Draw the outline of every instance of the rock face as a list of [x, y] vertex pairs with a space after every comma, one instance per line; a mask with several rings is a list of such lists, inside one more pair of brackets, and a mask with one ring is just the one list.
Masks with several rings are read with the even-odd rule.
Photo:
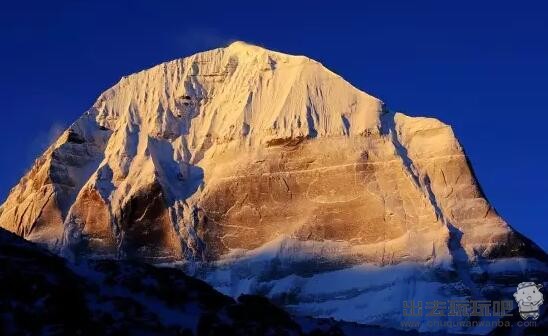
[[[154, 262], [182, 261], [183, 266], [231, 296], [251, 292], [266, 294], [300, 313], [392, 326], [400, 321], [402, 301], [443, 298], [484, 298], [486, 288], [501, 298], [519, 278], [539, 279], [548, 273], [546, 253], [506, 224], [483, 196], [466, 156], [450, 127], [435, 119], [411, 117], [388, 111], [381, 101], [357, 89], [319, 63], [306, 57], [286, 55], [236, 41], [227, 47], [168, 62], [127, 77], [101, 95], [93, 107], [74, 123], [36, 162], [0, 207], [0, 226], [70, 257], [113, 257], [139, 259]], [[365, 298], [371, 295], [387, 304], [379, 307]], [[335, 279], [347, 279], [334, 286], [320, 286]]]

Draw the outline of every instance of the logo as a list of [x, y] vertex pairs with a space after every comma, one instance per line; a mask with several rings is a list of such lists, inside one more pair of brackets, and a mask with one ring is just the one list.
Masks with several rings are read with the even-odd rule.
[[536, 284], [533, 282], [523, 282], [518, 285], [516, 292], [513, 295], [519, 307], [519, 311], [522, 318], [524, 321], [530, 317], [534, 320], [538, 319], [539, 315], [539, 309], [543, 302], [543, 294], [539, 291], [543, 286], [540, 284]]

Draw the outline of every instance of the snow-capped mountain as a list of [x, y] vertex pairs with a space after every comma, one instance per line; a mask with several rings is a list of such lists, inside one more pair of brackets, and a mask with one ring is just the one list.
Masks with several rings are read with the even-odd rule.
[[[544, 281], [548, 272], [546, 253], [507, 224], [485, 199], [464, 152], [449, 126], [435, 119], [415, 117], [389, 111], [381, 101], [361, 91], [315, 61], [303, 56], [287, 55], [237, 41], [231, 45], [162, 64], [126, 77], [101, 95], [89, 110], [65, 131], [12, 190], [0, 210], [0, 226], [71, 258], [129, 258], [180, 266], [227, 294], [261, 293], [284, 305], [294, 313], [402, 328], [402, 306], [405, 301], [505, 299], [520, 281]], [[493, 327], [477, 327], [451, 330], [455, 332], [488, 332]], [[421, 323], [420, 331], [443, 329]]]

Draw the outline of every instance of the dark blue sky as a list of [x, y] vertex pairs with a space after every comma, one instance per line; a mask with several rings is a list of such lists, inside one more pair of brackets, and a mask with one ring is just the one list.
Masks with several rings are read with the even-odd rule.
[[470, 157], [483, 188], [491, 202], [509, 223], [548, 250], [548, 137], [546, 129], [548, 122], [548, 6], [541, 1], [451, 1], [379, 1], [375, 4], [332, 1], [322, 4], [318, 1], [309, 2], [257, 1], [250, 3], [199, 1], [134, 1], [90, 1], [86, 4], [69, 1], [35, 1], [3, 2], [0, 11], [0, 150], [3, 159], [0, 168], [0, 195], [2, 199], [59, 130], [67, 126], [85, 111], [102, 91], [114, 84], [120, 77], [165, 61], [226, 44], [233, 40], [243, 40], [287, 53], [304, 54], [319, 61], [363, 90], [384, 100], [390, 108], [412, 115], [433, 116], [451, 124]]

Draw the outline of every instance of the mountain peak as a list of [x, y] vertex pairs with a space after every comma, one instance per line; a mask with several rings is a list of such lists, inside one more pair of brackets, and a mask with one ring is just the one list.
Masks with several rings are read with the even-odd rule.
[[[471, 295], [480, 298], [483, 288], [494, 285], [500, 298], [511, 289], [496, 271], [501, 262], [512, 272], [512, 279], [523, 279], [520, 269], [544, 279], [548, 273], [545, 253], [506, 224], [483, 196], [463, 150], [450, 127], [436, 120], [383, 112], [383, 102], [361, 91], [321, 65], [305, 57], [282, 54], [240, 41], [230, 45], [168, 62], [126, 77], [101, 95], [91, 109], [75, 122], [35, 163], [0, 208], [0, 225], [30, 240], [40, 242], [68, 256], [134, 258], [155, 262], [191, 260], [197, 271], [225, 293], [237, 295], [259, 289], [287, 304], [287, 293], [293, 293], [298, 311], [354, 321], [398, 325], [402, 301], [462, 300]], [[370, 292], [384, 305], [371, 306]], [[341, 294], [350, 299], [341, 302]]]
[[[255, 59], [259, 57], [264, 56], [270, 55], [272, 56], [276, 54], [283, 55], [256, 45], [241, 41], [235, 41], [227, 46], [224, 50], [230, 54], [242, 58]], [[289, 55], [283, 54], [284, 57], [289, 57]]]
[[292, 55], [276, 51], [271, 50], [263, 47], [243, 41], [234, 41], [226, 47], [221, 49], [227, 50], [229, 53], [241, 56], [253, 57], [262, 56], [268, 56], [282, 59], [286, 60], [291, 59], [297, 59], [301, 61], [301, 62], [305, 60], [313, 61], [307, 57], [303, 56]]
[[325, 68], [319, 63], [302, 56], [294, 56], [272, 51], [243, 42], [237, 41], [224, 48], [214, 49], [169, 62], [129, 76], [107, 91], [97, 100], [92, 111], [101, 126], [111, 130], [119, 129], [126, 125], [138, 124], [139, 128], [154, 137], [174, 139], [184, 133], [189, 133], [191, 139], [198, 142], [207, 141], [205, 137], [225, 141], [245, 138], [248, 143], [266, 143], [274, 139], [357, 134], [376, 128], [379, 122], [380, 101], [355, 88], [339, 76]]
[[258, 51], [267, 51], [267, 49], [244, 41], [238, 40], [237, 41], [231, 42], [226, 48], [234, 50], [248, 50], [257, 52]]

